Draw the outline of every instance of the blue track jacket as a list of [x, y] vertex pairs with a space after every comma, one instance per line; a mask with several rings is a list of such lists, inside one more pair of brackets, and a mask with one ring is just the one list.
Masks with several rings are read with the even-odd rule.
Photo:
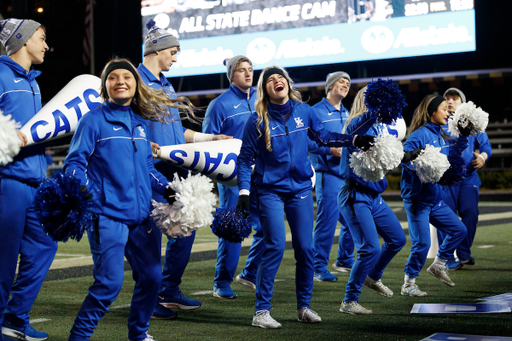
[[77, 175], [95, 196], [98, 201], [97, 212], [115, 220], [120, 221], [128, 225], [137, 225], [144, 221], [149, 215], [152, 189], [163, 195], [168, 182], [165, 177], [154, 169], [151, 149], [147, 134], [146, 121], [130, 109], [132, 127], [128, 127], [114, 115], [115, 106], [107, 101], [102, 106], [83, 116], [79, 122], [75, 133], [72, 139], [68, 155], [64, 164], [64, 173]]
[[[461, 155], [462, 151], [468, 147], [468, 138], [463, 136], [453, 140], [453, 145], [443, 139], [441, 135], [441, 127], [429, 121], [426, 125], [412, 133], [404, 144], [404, 151], [411, 151], [420, 148], [425, 148], [427, 144], [437, 147], [441, 147], [441, 152], [446, 155]], [[426, 184], [422, 183], [418, 177], [414, 168], [410, 163], [402, 164], [403, 167], [401, 181], [401, 195], [403, 199], [417, 200], [428, 203], [437, 203], [444, 197], [444, 187], [436, 183], [430, 183]]]
[[[159, 122], [156, 122], [145, 120], [148, 127], [148, 137], [151, 142], [155, 142], [161, 146], [168, 146], [182, 144], [186, 143], [184, 135], [185, 128], [183, 126], [179, 114], [179, 109], [175, 108], [169, 108], [172, 121], [163, 125]], [[163, 89], [171, 99], [176, 99], [177, 97], [173, 87], [168, 81], [162, 73], [159, 80], [143, 64], [139, 64], [137, 69], [143, 82], [150, 87], [157, 90]], [[157, 158], [154, 161], [154, 167], [171, 181], [173, 181], [174, 173], [178, 171], [183, 177], [189, 172], [179, 168], [170, 163]]]
[[260, 138], [256, 125], [258, 117], [255, 113], [250, 117], [245, 127], [242, 147], [237, 160], [238, 175], [237, 180], [239, 189], [250, 190], [251, 176], [251, 165], [255, 165], [252, 179], [255, 185], [278, 192], [297, 193], [312, 187], [311, 179], [313, 172], [308, 155], [308, 135], [316, 142], [324, 146], [341, 147], [352, 145], [352, 136], [329, 132], [325, 130], [311, 107], [304, 103], [300, 103], [290, 100], [292, 109], [287, 121], [285, 122], [280, 114], [269, 110], [268, 114], [272, 151], [266, 150], [264, 134], [264, 126], [262, 121], [259, 128], [262, 133]]
[[221, 134], [232, 136], [237, 139], [242, 139], [245, 125], [249, 118], [255, 111], [256, 92], [252, 87], [250, 90], [250, 96], [248, 100], [247, 93], [242, 91], [232, 83], [229, 89], [221, 95], [210, 102], [205, 114], [205, 118], [202, 124], [202, 132], [216, 135]]
[[[344, 125], [349, 115], [348, 110], [341, 104], [340, 110], [337, 110], [325, 97], [321, 101], [312, 107], [326, 130], [333, 132], [341, 133]], [[331, 154], [319, 154], [310, 150], [310, 159], [315, 171], [326, 172], [339, 176], [340, 158], [336, 157]]]
[[[350, 155], [354, 152], [359, 150], [352, 146], [345, 148], [343, 148], [340, 167], [339, 168], [341, 178], [357, 186], [358, 188], [366, 190], [374, 194], [382, 193], [386, 189], [388, 185], [386, 177], [377, 182], [369, 182], [358, 176], [353, 172], [349, 165], [349, 161]], [[387, 129], [390, 134], [397, 136], [398, 132], [391, 127], [376, 123], [376, 116], [372, 116], [368, 113], [366, 113], [361, 116], [355, 118], [347, 125], [346, 133], [352, 135], [366, 135], [377, 136], [383, 129]]]
[[[3, 54], [0, 58], [0, 111], [5, 115], [11, 115], [14, 120], [24, 126], [41, 108], [41, 96], [39, 87], [35, 79], [42, 72], [32, 69], [28, 72], [17, 63]], [[42, 181], [46, 179], [46, 172], [47, 164], [45, 156], [45, 145], [37, 144], [27, 147], [23, 147], [11, 163], [4, 166], [0, 166], [0, 178], [10, 178], [33, 185], [37, 185]]]

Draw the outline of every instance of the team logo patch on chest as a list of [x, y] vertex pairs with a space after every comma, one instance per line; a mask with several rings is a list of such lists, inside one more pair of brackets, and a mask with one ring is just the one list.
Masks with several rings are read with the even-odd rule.
[[296, 124], [296, 128], [300, 128], [305, 126], [304, 125], [302, 118], [298, 117], [296, 117], [295, 119], [294, 117]]
[[137, 127], [140, 133], [140, 136], [145, 138], [146, 136], [145, 132], [143, 127], [139, 126]]

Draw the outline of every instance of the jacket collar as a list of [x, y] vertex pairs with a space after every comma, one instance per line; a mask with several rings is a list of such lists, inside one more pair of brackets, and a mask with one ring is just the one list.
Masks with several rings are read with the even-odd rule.
[[[241, 90], [236, 86], [232, 84], [230, 86], [230, 90], [241, 100], [246, 100], [248, 99], [247, 94], [248, 93], [244, 92]], [[251, 86], [250, 91], [250, 97], [252, 97], [255, 93], [255, 91]]]
[[431, 122], [428, 122], [425, 126], [431, 131], [437, 135], [439, 135], [441, 132], [441, 126], [438, 125]]
[[342, 106], [344, 105], [340, 104], [340, 110], [336, 109], [336, 107], [330, 103], [327, 99], [327, 98], [324, 97], [321, 102], [329, 111], [330, 112], [339, 111], [337, 112], [342, 112], [344, 107]]
[[[114, 110], [109, 101], [108, 100], [103, 103], [101, 107], [102, 107], [105, 117], [106, 120], [110, 122], [114, 122], [122, 124], [125, 124], [119, 120], [116, 116], [113, 111]], [[131, 117], [132, 126], [135, 126], [143, 122], [143, 120], [139, 115], [135, 114], [131, 108], [130, 108], [129, 112]], [[130, 129], [133, 127], [129, 127]]]
[[157, 79], [155, 76], [144, 64], [140, 63], [138, 68], [137, 68], [139, 72], [143, 74], [150, 82], [157, 82], [163, 86], [167, 85], [169, 83], [166, 77], [161, 73], [159, 74], [160, 78], [161, 79]]
[[32, 66], [31, 68], [28, 72], [20, 65], [8, 56], [3, 55], [1, 56], [0, 57], [0, 63], [4, 63], [5, 64], [12, 70], [20, 76], [26, 79], [30, 82], [40, 75], [42, 71], [34, 70]]
[[[268, 114], [274, 119], [282, 121], [283, 120], [282, 116], [278, 113], [269, 109], [267, 104]], [[291, 99], [289, 99], [290, 105], [290, 114], [288, 118], [289, 120], [293, 115], [294, 109], [299, 103]]]

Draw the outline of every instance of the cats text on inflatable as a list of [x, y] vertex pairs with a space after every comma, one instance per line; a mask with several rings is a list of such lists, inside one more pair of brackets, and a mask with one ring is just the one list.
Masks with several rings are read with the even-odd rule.
[[242, 141], [238, 139], [231, 139], [216, 141], [184, 144], [169, 146], [161, 146], [158, 152], [159, 158], [170, 162], [175, 165], [185, 169], [199, 172], [209, 177], [213, 180], [230, 187], [237, 186], [236, 178], [237, 170], [237, 157], [240, 151]]
[[20, 129], [27, 137], [27, 145], [44, 142], [69, 135], [74, 133], [77, 124], [83, 115], [103, 104], [99, 93], [101, 84], [100, 78], [92, 75], [82, 75], [74, 78]]
[[[165, 160], [181, 168], [200, 173], [207, 176], [211, 179], [224, 185], [230, 187], [237, 186], [237, 158], [240, 152], [242, 141], [238, 139], [223, 140], [207, 142], [182, 144], [169, 146], [160, 146], [160, 150], [156, 152], [160, 159]], [[316, 179], [314, 170], [312, 166], [313, 174], [311, 180], [314, 189]]]

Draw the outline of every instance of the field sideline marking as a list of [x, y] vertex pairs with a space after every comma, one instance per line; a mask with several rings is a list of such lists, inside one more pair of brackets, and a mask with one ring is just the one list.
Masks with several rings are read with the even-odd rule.
[[[59, 269], [76, 266], [89, 265], [93, 265], [92, 256], [84, 256], [82, 257], [76, 257], [65, 259], [55, 259], [52, 264], [51, 269]], [[479, 214], [479, 222], [512, 218], [512, 212], [502, 212], [500, 213], [495, 213]], [[218, 244], [216, 240], [215, 242], [195, 244], [193, 244], [192, 253], [196, 252], [217, 250]], [[242, 242], [242, 246], [250, 246], [252, 242], [252, 238], [247, 238]], [[404, 231], [408, 229], [408, 221], [399, 221]], [[291, 241], [291, 233], [287, 233], [286, 238], [287, 241]], [[337, 228], [334, 236], [339, 236], [339, 228]], [[162, 247], [162, 255], [165, 255], [165, 247]]]

